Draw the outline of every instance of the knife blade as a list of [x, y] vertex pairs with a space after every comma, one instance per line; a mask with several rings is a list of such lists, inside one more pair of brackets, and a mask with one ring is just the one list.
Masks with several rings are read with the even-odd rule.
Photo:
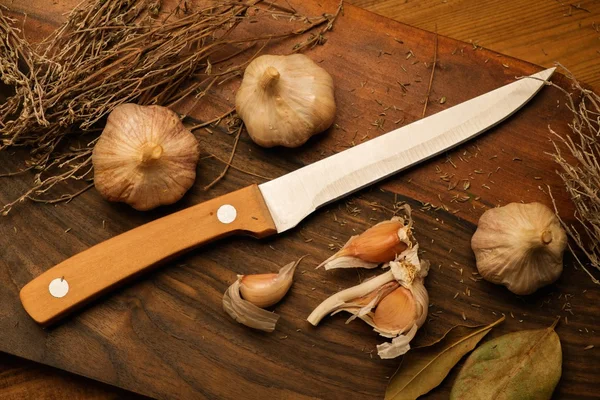
[[535, 79], [522, 79], [400, 128], [273, 180], [259, 186], [279, 233], [294, 227], [303, 219], [318, 208], [447, 150], [472, 138], [506, 119], [530, 100], [551, 76], [556, 68], [550, 68], [530, 76]]
[[36, 277], [21, 289], [20, 298], [26, 312], [39, 324], [48, 325], [88, 303], [99, 296], [172, 258], [198, 246], [231, 234], [244, 233], [259, 238], [291, 229], [316, 209], [441, 153], [470, 139], [501, 122], [525, 105], [544, 85], [555, 70], [551, 68], [519, 80], [460, 104], [405, 126], [258, 186], [253, 185], [163, 217], [111, 238], [67, 259]]

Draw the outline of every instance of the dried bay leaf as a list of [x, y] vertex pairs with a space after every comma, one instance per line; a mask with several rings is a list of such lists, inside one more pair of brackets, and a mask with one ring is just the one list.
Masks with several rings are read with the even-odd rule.
[[558, 319], [548, 329], [528, 330], [506, 334], [482, 345], [471, 354], [457, 377], [451, 392], [450, 399], [496, 399], [500, 400], [515, 399], [533, 399], [537, 400], [550, 399], [555, 388], [560, 378], [562, 370], [562, 352], [559, 338], [554, 329]]
[[467, 326], [456, 326], [451, 329], [440, 339], [430, 345], [414, 348], [404, 356], [402, 363], [390, 381], [386, 390], [385, 400], [402, 400], [415, 399], [431, 390], [439, 385], [458, 361], [468, 352], [472, 350], [483, 337], [495, 326], [504, 321], [504, 316], [490, 325], [473, 327]]

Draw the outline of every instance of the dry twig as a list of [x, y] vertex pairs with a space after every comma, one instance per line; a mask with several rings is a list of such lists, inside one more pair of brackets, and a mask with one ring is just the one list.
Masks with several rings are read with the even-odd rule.
[[429, 83], [426, 96], [423, 110], [422, 115], [422, 117], [425, 117], [425, 115], [427, 107], [429, 101], [429, 97], [431, 92], [432, 84], [437, 61], [438, 38], [437, 29], [437, 24], [435, 30], [434, 53], [434, 57], [432, 65], [432, 71], [430, 77]]
[[[592, 91], [581, 86], [571, 73], [560, 65], [566, 71], [566, 75], [571, 81], [575, 93], [570, 93], [558, 85], [550, 83], [565, 94], [567, 100], [566, 105], [573, 115], [573, 119], [569, 126], [572, 131], [573, 135], [564, 136], [558, 135], [549, 125], [549, 130], [558, 141], [567, 148], [570, 154], [566, 157], [562, 154], [561, 149], [557, 142], [553, 141], [555, 152], [551, 155], [560, 168], [557, 172], [565, 184], [565, 188], [575, 206], [575, 219], [580, 223], [578, 227], [566, 223], [563, 219], [559, 218], [564, 228], [577, 247], [583, 252], [589, 261], [587, 265], [573, 252], [576, 260], [596, 285], [600, 282], [590, 270], [600, 272], [600, 102], [600, 96]], [[553, 197], [552, 199], [557, 214], [556, 204]]]
[[[159, 0], [92, 0], [71, 12], [66, 23], [37, 46], [30, 45], [22, 36], [14, 20], [0, 12], [0, 76], [3, 82], [15, 90], [0, 107], [0, 151], [20, 147], [28, 148], [31, 154], [20, 171], [35, 171], [33, 186], [18, 198], [0, 208], [0, 213], [7, 214], [16, 203], [30, 198], [43, 202], [67, 201], [72, 198], [71, 194], [55, 196], [52, 191], [64, 191], [68, 186], [57, 184], [69, 180], [92, 181], [91, 151], [106, 117], [116, 106], [125, 103], [173, 105], [190, 96], [201, 99], [216, 85], [241, 75], [244, 67], [258, 53], [230, 61], [258, 43], [296, 37], [322, 26], [318, 34], [294, 46], [293, 51], [324, 42], [323, 33], [331, 28], [342, 8], [341, 4], [336, 13], [313, 17], [304, 16], [289, 8], [256, 0], [228, 0], [212, 3], [196, 10], [179, 6], [170, 13], [161, 13]], [[249, 19], [261, 22], [274, 32], [251, 37], [231, 37], [232, 32], [243, 22]], [[292, 25], [291, 30], [282, 29], [281, 24]], [[3, 174], [11, 177], [13, 171]]]

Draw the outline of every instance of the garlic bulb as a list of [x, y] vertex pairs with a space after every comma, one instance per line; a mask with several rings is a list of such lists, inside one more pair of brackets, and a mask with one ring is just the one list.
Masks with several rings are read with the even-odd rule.
[[311, 136], [327, 129], [333, 122], [336, 109], [334, 98], [333, 80], [329, 74], [305, 55], [296, 54], [287, 56], [262, 55], [249, 64], [245, 71], [242, 83], [236, 95], [236, 111], [244, 122], [250, 136], [254, 142], [263, 147], [271, 147], [279, 145], [287, 147], [298, 147], [307, 141]]
[[238, 279], [231, 285], [225, 293], [223, 299], [223, 308], [230, 316], [238, 322], [252, 328], [270, 332], [274, 330], [279, 317], [277, 314], [264, 310], [263, 307], [268, 307], [277, 303], [285, 296], [292, 284], [293, 277], [296, 267], [305, 256], [294, 262], [290, 263], [281, 268], [278, 274], [270, 274], [238, 275]]
[[185, 128], [176, 114], [167, 108], [156, 106], [140, 106], [133, 104], [123, 104], [116, 107], [110, 114], [103, 132], [93, 150], [92, 159], [94, 170], [94, 182], [97, 189], [104, 197], [111, 201], [125, 202], [138, 210], [148, 210], [159, 206], [173, 203], [181, 198], [194, 182], [196, 174], [196, 166], [199, 156], [199, 147], [194, 135]]
[[562, 272], [563, 253], [567, 243], [567, 236], [553, 212], [545, 205], [538, 203], [523, 204], [519, 203], [512, 203], [505, 206], [488, 210], [481, 216], [477, 229], [471, 240], [471, 245], [476, 257], [477, 268], [482, 277], [491, 282], [504, 285], [515, 294], [522, 295], [531, 294], [541, 287], [556, 281]]
[[[378, 354], [381, 358], [394, 358], [407, 352], [410, 348], [409, 344], [425, 321], [427, 316], [429, 297], [423, 283], [429, 269], [429, 263], [418, 259], [418, 244], [412, 239], [405, 243], [407, 247], [390, 262], [388, 271], [358, 285], [334, 294], [319, 305], [310, 315], [307, 319], [310, 323], [316, 326], [326, 315], [345, 311], [352, 314], [347, 323], [356, 318], [360, 318], [373, 327], [376, 332], [385, 337], [392, 338], [392, 343], [387, 342], [377, 346]], [[411, 219], [408, 226], [412, 225]]]
[[411, 227], [411, 223], [405, 224], [403, 219], [399, 217], [394, 217], [390, 220], [381, 222], [368, 229], [360, 235], [352, 236], [342, 249], [319, 265], [317, 268], [324, 266], [326, 270], [338, 268], [375, 268], [380, 264], [394, 260], [398, 255], [407, 249], [411, 242], [409, 236]]

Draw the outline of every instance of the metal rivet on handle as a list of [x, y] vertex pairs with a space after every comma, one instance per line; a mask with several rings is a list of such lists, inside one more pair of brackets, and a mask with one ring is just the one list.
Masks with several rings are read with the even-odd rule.
[[225, 224], [228, 224], [232, 222], [236, 219], [237, 214], [237, 210], [231, 205], [227, 204], [220, 206], [217, 212], [217, 217], [219, 221]]
[[51, 281], [49, 285], [49, 291], [52, 296], [58, 298], [60, 298], [65, 297], [69, 290], [69, 286], [68, 282], [62, 277], [60, 278], [57, 278]]

